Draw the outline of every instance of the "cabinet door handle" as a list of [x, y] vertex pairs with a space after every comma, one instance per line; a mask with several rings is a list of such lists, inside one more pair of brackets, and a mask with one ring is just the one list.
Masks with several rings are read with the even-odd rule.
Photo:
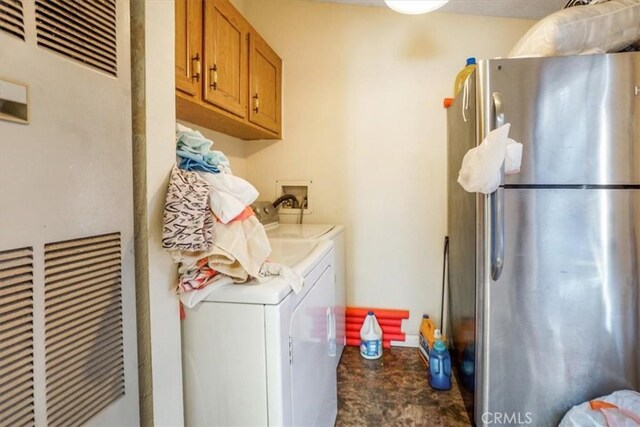
[[199, 53], [195, 53], [197, 54], [191, 58], [191, 78], [197, 80], [195, 81], [200, 81], [201, 69], [201, 64], [200, 57]]
[[254, 113], [258, 113], [259, 111], [259, 96], [257, 92], [256, 93], [253, 97], [254, 101], [255, 99], [254, 105], [256, 106], [252, 109], [256, 112]]
[[217, 90], [218, 71], [217, 64], [215, 64], [210, 68], [211, 76], [211, 81], [210, 86], [213, 90]]

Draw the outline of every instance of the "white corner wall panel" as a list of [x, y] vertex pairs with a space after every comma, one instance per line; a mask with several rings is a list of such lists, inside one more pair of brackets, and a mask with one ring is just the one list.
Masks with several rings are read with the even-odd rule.
[[[36, 0], [23, 2], [25, 41], [0, 30], [0, 78], [28, 86], [29, 124], [18, 124], [0, 120], [0, 251], [26, 247], [33, 247], [33, 368], [34, 424], [39, 425], [59, 424], [96, 426], [139, 426], [134, 265], [130, 55], [129, 0], [115, 0], [117, 77], [38, 46], [36, 20]], [[70, 373], [81, 360], [95, 360], [101, 367], [94, 377], [101, 381], [103, 373], [113, 380], [109, 385], [89, 393], [99, 395], [95, 401], [76, 401], [84, 407], [68, 418], [47, 418], [49, 403], [53, 411], [66, 412], [64, 398], [51, 395], [48, 403], [47, 375], [54, 380]], [[92, 243], [93, 263], [83, 248], [63, 248], [74, 261], [74, 269], [85, 279], [78, 281], [75, 273], [63, 268], [63, 259], [47, 258], [48, 274], [56, 274], [56, 281], [48, 280], [45, 305], [45, 246], [51, 242], [60, 242], [119, 232], [120, 260], [113, 256], [111, 239]], [[56, 305], [66, 303], [77, 304], [77, 310], [55, 310]], [[122, 355], [124, 378], [113, 374], [112, 368], [119, 371], [118, 354]], [[90, 7], [102, 8], [100, 13], [109, 14], [104, 5], [88, 1]], [[47, 365], [45, 357], [62, 356], [54, 365]], [[85, 6], [83, 2], [60, 1], [67, 6]], [[79, 379], [72, 386], [90, 388], [87, 383]], [[121, 301], [121, 313], [112, 308], [114, 301]], [[74, 336], [73, 329], [84, 322], [84, 329]], [[75, 346], [73, 355], [64, 350], [71, 342]], [[99, 343], [89, 337], [104, 332]], [[45, 335], [45, 325], [56, 333]], [[118, 386], [124, 383], [124, 395]]]
[[145, 40], [145, 83], [146, 185], [146, 197], [148, 213], [148, 220], [145, 226], [149, 230], [148, 243], [149, 304], [151, 347], [153, 393], [150, 398], [153, 408], [153, 418], [156, 425], [178, 427], [184, 425], [183, 392], [181, 345], [179, 306], [173, 290], [178, 276], [175, 265], [169, 254], [161, 248], [162, 228], [162, 215], [169, 171], [175, 162], [175, 124], [174, 13], [175, 7], [172, 1], [144, 0], [145, 12], [144, 26]]

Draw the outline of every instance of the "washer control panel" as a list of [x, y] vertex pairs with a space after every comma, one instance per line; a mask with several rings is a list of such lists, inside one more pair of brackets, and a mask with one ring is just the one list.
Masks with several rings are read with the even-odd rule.
[[258, 220], [264, 225], [279, 222], [279, 216], [276, 209], [273, 207], [272, 202], [266, 201], [255, 201], [251, 206]]

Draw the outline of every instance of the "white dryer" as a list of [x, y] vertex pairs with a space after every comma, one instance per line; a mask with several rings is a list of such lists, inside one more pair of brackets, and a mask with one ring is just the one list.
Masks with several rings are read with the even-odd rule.
[[251, 205], [258, 218], [264, 226], [270, 241], [297, 239], [312, 241], [330, 240], [334, 243], [335, 253], [335, 296], [334, 309], [336, 321], [336, 340], [337, 350], [334, 362], [337, 368], [346, 340], [346, 334], [345, 330], [346, 324], [345, 315], [346, 303], [345, 299], [346, 265], [346, 247], [344, 226], [331, 224], [300, 224], [280, 223], [277, 211], [269, 201], [259, 201]]
[[188, 311], [182, 327], [185, 413], [186, 426], [333, 426], [337, 415], [337, 382], [335, 366], [335, 314], [333, 309], [335, 294], [335, 251], [332, 241], [281, 240], [272, 242], [271, 260], [289, 265], [304, 278], [304, 288], [298, 295], [292, 292], [289, 283], [279, 277], [260, 284], [229, 285], [216, 291], [194, 309]]

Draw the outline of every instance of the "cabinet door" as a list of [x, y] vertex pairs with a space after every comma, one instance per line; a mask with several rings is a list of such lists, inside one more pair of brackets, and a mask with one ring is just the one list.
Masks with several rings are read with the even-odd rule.
[[237, 10], [226, 0], [206, 0], [205, 5], [204, 36], [205, 44], [204, 57], [206, 70], [205, 75], [203, 92], [205, 101], [241, 117], [246, 117], [247, 94], [247, 59], [248, 55], [247, 36], [247, 24]]
[[175, 57], [176, 89], [184, 94], [196, 97], [201, 83], [202, 69], [201, 70], [202, 58], [202, 0], [175, 0]]
[[249, 114], [249, 121], [279, 134], [281, 127], [281, 89], [282, 61], [260, 36], [251, 32], [249, 44], [250, 55], [249, 66], [251, 101], [251, 106]]

